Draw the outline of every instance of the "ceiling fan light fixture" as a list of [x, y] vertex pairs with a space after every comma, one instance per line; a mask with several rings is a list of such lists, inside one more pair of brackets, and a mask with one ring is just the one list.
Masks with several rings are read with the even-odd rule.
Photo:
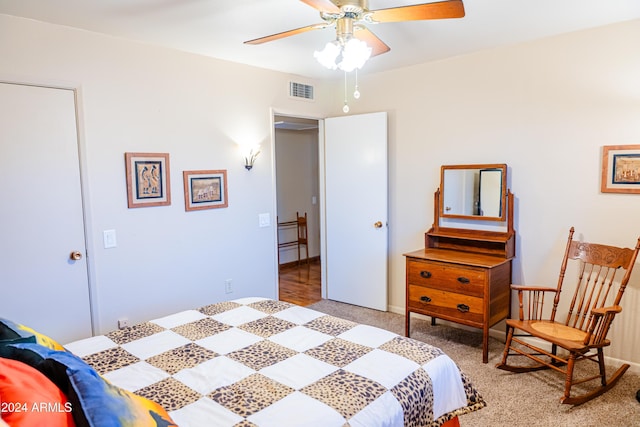
[[365, 42], [355, 38], [352, 38], [347, 41], [342, 50], [342, 60], [337, 67], [346, 72], [350, 72], [356, 69], [361, 69], [362, 67], [370, 57], [372, 52], [372, 48], [368, 46]]
[[341, 52], [341, 47], [337, 41], [332, 41], [327, 43], [322, 51], [315, 51], [314, 56], [319, 63], [325, 67], [333, 70], [337, 69], [336, 59], [337, 59]]
[[320, 64], [331, 70], [339, 69], [343, 71], [350, 72], [356, 69], [361, 69], [362, 67], [370, 57], [372, 52], [372, 48], [368, 46], [365, 42], [355, 38], [350, 38], [347, 42], [341, 43], [337, 40], [327, 43], [325, 47], [322, 51], [315, 51], [314, 56]]

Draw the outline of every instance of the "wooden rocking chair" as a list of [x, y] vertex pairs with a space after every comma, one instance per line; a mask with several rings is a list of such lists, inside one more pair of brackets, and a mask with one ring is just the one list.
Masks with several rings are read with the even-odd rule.
[[[517, 291], [519, 304], [519, 319], [507, 319], [507, 336], [502, 361], [497, 368], [518, 373], [549, 369], [565, 374], [564, 394], [561, 403], [578, 405], [602, 394], [614, 386], [628, 368], [629, 364], [624, 364], [607, 379], [605, 371], [603, 348], [610, 345], [607, 334], [615, 315], [622, 310], [620, 303], [640, 249], [640, 237], [634, 250], [572, 240], [575, 228], [571, 227], [558, 281], [557, 288], [513, 285], [512, 289]], [[555, 321], [568, 261], [579, 265], [577, 273], [578, 281], [564, 322]], [[589, 360], [598, 364], [598, 374], [574, 379], [574, 368], [576, 361]], [[599, 379], [599, 384], [576, 396], [571, 395], [572, 386]], [[509, 356], [525, 356], [535, 363], [524, 366], [506, 364]], [[546, 295], [554, 295], [550, 317], [545, 317], [544, 306]], [[531, 342], [542, 341], [550, 345], [550, 352]], [[522, 331], [522, 334], [514, 334], [516, 330]]]

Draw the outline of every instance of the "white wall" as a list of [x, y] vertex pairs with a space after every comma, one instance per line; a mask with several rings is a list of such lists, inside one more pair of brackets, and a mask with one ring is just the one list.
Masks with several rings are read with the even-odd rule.
[[[134, 323], [181, 309], [192, 308], [229, 298], [251, 295], [276, 297], [275, 208], [271, 144], [272, 108], [313, 117], [321, 115], [323, 107], [321, 84], [283, 74], [117, 39], [83, 31], [0, 15], [0, 79], [41, 84], [56, 84], [79, 89], [81, 141], [88, 218], [89, 264], [97, 305], [98, 333], [114, 330], [118, 318], [127, 317]], [[172, 205], [168, 207], [128, 209], [124, 168], [124, 152], [170, 152]], [[182, 170], [227, 169], [229, 208], [184, 212]], [[299, 82], [316, 84], [317, 102], [295, 101], [287, 96], [287, 85], [290, 77]], [[252, 171], [246, 172], [236, 142], [261, 143], [262, 151]], [[102, 232], [105, 228], [117, 231], [118, 248], [102, 249]], [[272, 227], [258, 228], [258, 213], [270, 213]], [[234, 293], [224, 294], [225, 279], [233, 279]], [[44, 272], [42, 280], [45, 287], [48, 280]]]
[[[508, 185], [516, 195], [515, 223], [517, 234], [517, 257], [514, 261], [513, 281], [531, 284], [556, 284], [560, 260], [569, 228], [575, 226], [577, 239], [633, 247], [640, 235], [640, 195], [600, 193], [601, 149], [603, 145], [640, 144], [640, 20], [591, 30], [569, 34], [517, 46], [493, 50], [376, 75], [360, 74], [361, 100], [351, 105], [353, 113], [385, 110], [389, 112], [390, 170], [390, 309], [403, 313], [405, 297], [405, 261], [402, 253], [424, 247], [424, 233], [433, 222], [433, 193], [439, 185], [439, 169], [442, 164], [508, 163]], [[636, 267], [624, 300], [624, 311], [614, 324], [613, 343], [609, 356], [640, 363], [640, 344], [634, 327], [640, 323], [640, 267]], [[340, 104], [340, 89], [334, 89], [336, 115]], [[495, 330], [505, 331], [501, 322]]]
[[[275, 222], [270, 135], [271, 106], [282, 114], [318, 117], [342, 114], [342, 82], [315, 82], [318, 102], [294, 102], [283, 92], [289, 76], [22, 19], [0, 16], [0, 78], [43, 83], [57, 82], [80, 88], [82, 140], [89, 196], [90, 248], [94, 255], [92, 274], [99, 302], [100, 332], [112, 329], [121, 314], [134, 320], [223, 299], [223, 279], [233, 278], [237, 296], [256, 294], [273, 296], [275, 287], [274, 228], [258, 229], [257, 213], [269, 212]], [[433, 218], [433, 193], [439, 184], [439, 165], [461, 163], [508, 163], [510, 187], [516, 196], [517, 257], [514, 262], [514, 282], [554, 284], [568, 228], [575, 225], [578, 238], [632, 247], [640, 233], [640, 195], [600, 194], [601, 145], [640, 144], [640, 20], [625, 23], [375, 75], [360, 74], [361, 100], [350, 103], [352, 114], [382, 110], [389, 112], [390, 206], [390, 309], [404, 311], [404, 253], [422, 247]], [[123, 153], [127, 151], [171, 152], [173, 206], [127, 210]], [[206, 168], [229, 169], [229, 209], [184, 213], [180, 171]], [[640, 319], [640, 267], [633, 276], [624, 301], [625, 309], [614, 326], [611, 356], [640, 363], [640, 344], [634, 331]], [[246, 139], [263, 143], [263, 150], [252, 172], [244, 171], [233, 141]], [[113, 228], [118, 232], [118, 248], [105, 250], [100, 246], [102, 230]]]

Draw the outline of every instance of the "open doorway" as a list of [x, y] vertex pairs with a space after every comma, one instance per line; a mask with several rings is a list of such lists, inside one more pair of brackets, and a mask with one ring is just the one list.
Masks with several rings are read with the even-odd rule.
[[275, 115], [274, 120], [277, 210], [277, 227], [279, 286], [279, 296], [281, 300], [305, 306], [321, 300], [321, 273], [319, 179], [318, 120], [280, 115]]

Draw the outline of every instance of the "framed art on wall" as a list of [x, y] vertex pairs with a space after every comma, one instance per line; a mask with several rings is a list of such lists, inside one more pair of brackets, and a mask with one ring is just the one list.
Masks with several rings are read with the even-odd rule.
[[618, 193], [633, 193], [640, 194], [640, 145], [618, 145], [616, 146], [604, 146], [602, 156], [602, 169], [601, 192]]
[[166, 206], [171, 204], [169, 162], [169, 153], [125, 153], [126, 175], [128, 199], [128, 207], [132, 208], [158, 206]]
[[196, 171], [183, 171], [185, 202], [185, 210], [188, 211], [228, 207], [227, 190], [227, 170], [200, 170]]

